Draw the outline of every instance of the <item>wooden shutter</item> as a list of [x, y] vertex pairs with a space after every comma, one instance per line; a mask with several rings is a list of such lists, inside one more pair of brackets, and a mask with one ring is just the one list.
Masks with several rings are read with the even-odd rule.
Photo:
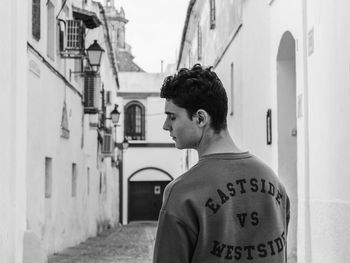
[[99, 76], [93, 73], [86, 72], [84, 79], [84, 103], [85, 113], [88, 113], [93, 114], [97, 113], [100, 106], [100, 80]]
[[107, 91], [106, 94], [106, 104], [112, 104], [111, 95], [111, 91]]
[[112, 134], [110, 133], [105, 133], [103, 139], [103, 141], [102, 150], [101, 150], [103, 154], [108, 154], [108, 155], [112, 154]]

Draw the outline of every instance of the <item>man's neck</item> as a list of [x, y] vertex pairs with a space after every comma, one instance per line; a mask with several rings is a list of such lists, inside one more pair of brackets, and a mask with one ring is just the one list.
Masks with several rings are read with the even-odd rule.
[[216, 153], [238, 153], [242, 152], [236, 145], [230, 135], [227, 129], [223, 130], [218, 133], [216, 133], [211, 129], [206, 131], [200, 143], [196, 149], [198, 153], [199, 158], [205, 155]]

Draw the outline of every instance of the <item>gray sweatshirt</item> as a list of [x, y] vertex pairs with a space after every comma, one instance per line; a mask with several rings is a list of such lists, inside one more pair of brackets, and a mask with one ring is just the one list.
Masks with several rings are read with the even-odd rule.
[[252, 155], [246, 152], [244, 153], [233, 153], [211, 154], [202, 157], [197, 164], [187, 172], [170, 183], [165, 189], [162, 208], [160, 213], [153, 259], [153, 263], [185, 263], [234, 262], [285, 263], [287, 256], [287, 233], [289, 218], [289, 199], [284, 187], [275, 174], [269, 167]]

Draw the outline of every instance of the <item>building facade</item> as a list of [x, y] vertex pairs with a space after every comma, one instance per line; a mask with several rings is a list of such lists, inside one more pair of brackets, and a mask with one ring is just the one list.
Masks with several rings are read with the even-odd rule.
[[118, 104], [122, 106], [121, 120], [124, 124], [121, 130], [120, 139], [127, 138], [129, 142], [129, 146], [127, 150], [123, 152], [122, 180], [121, 199], [122, 224], [126, 224], [131, 221], [150, 220], [157, 220], [161, 206], [163, 193], [165, 186], [172, 180], [180, 175], [181, 152], [175, 148], [168, 133], [162, 129], [165, 116], [164, 111], [164, 100], [160, 98], [160, 88], [164, 79], [165, 75], [158, 73], [126, 72], [120, 72], [120, 76], [121, 88], [118, 93]]
[[[116, 135], [119, 149], [116, 153], [120, 175], [120, 220], [121, 224], [127, 224], [131, 221], [157, 220], [162, 203], [162, 199], [164, 188], [171, 180], [180, 175], [180, 167], [181, 153], [176, 149], [168, 134], [161, 129], [165, 118], [164, 109], [164, 100], [160, 98], [160, 88], [166, 75], [159, 73], [147, 73], [133, 61], [131, 47], [125, 40], [127, 20], [123, 8], [116, 10], [113, 1], [106, 1], [108, 22], [113, 45], [117, 59], [119, 73], [120, 87], [117, 93], [117, 99], [121, 114], [121, 127]], [[123, 149], [122, 142], [128, 140], [128, 149]]]
[[[113, 129], [110, 114], [116, 102], [116, 93], [119, 86], [116, 58], [113, 52], [104, 8], [101, 4], [90, 0], [78, 1], [72, 0], [64, 1], [54, 0], [48, 1], [32, 0], [28, 6], [28, 24], [26, 53], [27, 61], [27, 95], [25, 119], [27, 123], [26, 128], [26, 223], [26, 230], [24, 234], [24, 262], [45, 262], [47, 256], [68, 247], [73, 246], [107, 228], [117, 226], [119, 219], [119, 175], [114, 158]], [[93, 59], [88, 53], [95, 48], [97, 43], [104, 50], [99, 67], [93, 65]]]
[[[200, 1], [190, 0], [179, 53], [178, 68], [191, 66], [197, 62], [209, 66], [213, 66], [224, 84], [229, 100], [228, 127], [240, 148], [249, 150], [270, 165], [278, 174], [286, 186], [291, 200], [291, 218], [288, 241], [289, 262], [343, 262], [350, 257], [348, 246], [350, 235], [349, 220], [350, 194], [346, 190], [350, 183], [346, 165], [346, 161], [350, 156], [349, 148], [350, 144], [349, 136], [350, 124], [347, 117], [350, 106], [349, 101], [349, 50], [346, 45], [350, 42], [349, 27], [349, 19], [346, 15], [350, 9], [350, 4], [345, 1], [318, 1], [256, 0]], [[193, 153], [189, 153], [186, 158], [193, 159]]]
[[23, 238], [26, 225], [26, 190], [25, 186], [26, 174], [26, 156], [25, 154], [27, 141], [26, 132], [26, 123], [27, 84], [27, 65], [23, 62], [27, 55], [26, 51], [27, 41], [26, 37], [27, 17], [27, 2], [14, 0], [3, 3], [2, 19], [4, 24], [1, 28], [0, 54], [3, 60], [0, 66], [0, 80], [1, 84], [0, 107], [1, 114], [0, 145], [1, 150], [0, 157], [1, 170], [0, 175], [1, 182], [0, 187], [0, 258], [2, 262], [8, 262], [23, 263]]

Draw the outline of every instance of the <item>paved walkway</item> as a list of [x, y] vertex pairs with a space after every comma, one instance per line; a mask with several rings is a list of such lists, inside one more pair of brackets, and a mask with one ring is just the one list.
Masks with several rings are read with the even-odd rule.
[[156, 229], [156, 222], [137, 222], [131, 223], [127, 226], [122, 226], [103, 232], [99, 236], [89, 239], [75, 247], [69, 248], [48, 258], [48, 263], [151, 263]]

